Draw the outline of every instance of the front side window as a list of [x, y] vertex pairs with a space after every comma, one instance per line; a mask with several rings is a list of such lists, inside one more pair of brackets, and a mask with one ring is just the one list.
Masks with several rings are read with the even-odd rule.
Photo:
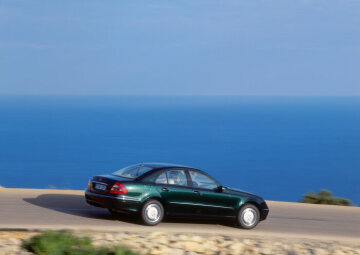
[[219, 184], [215, 181], [206, 175], [196, 171], [189, 171], [194, 187], [196, 187], [208, 189], [213, 189], [217, 188]]
[[168, 184], [173, 185], [187, 186], [187, 180], [186, 175], [184, 170], [168, 170], [167, 173]]
[[151, 170], [152, 170], [152, 167], [149, 167], [141, 165], [133, 165], [124, 168], [113, 173], [113, 175], [119, 176], [120, 177], [131, 178], [133, 179], [138, 177], [142, 175]]

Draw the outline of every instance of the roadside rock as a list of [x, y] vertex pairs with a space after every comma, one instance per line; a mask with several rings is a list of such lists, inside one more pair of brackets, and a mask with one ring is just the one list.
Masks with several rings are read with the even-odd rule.
[[[245, 238], [215, 235], [172, 234], [163, 232], [137, 233], [132, 233], [92, 232], [88, 233], [84, 232], [75, 232], [74, 234], [80, 236], [88, 236], [92, 239], [95, 246], [110, 246], [121, 245], [126, 246], [142, 254], [163, 255], [197, 255], [201, 254], [208, 255], [279, 255], [298, 255], [302, 254], [315, 255], [328, 255], [332, 254], [337, 255], [360, 255], [360, 244], [347, 244], [339, 242], [329, 242], [310, 240], [276, 239], [266, 238]], [[22, 241], [35, 235], [39, 232], [13, 232], [0, 231], [0, 255], [32, 255], [21, 247]]]

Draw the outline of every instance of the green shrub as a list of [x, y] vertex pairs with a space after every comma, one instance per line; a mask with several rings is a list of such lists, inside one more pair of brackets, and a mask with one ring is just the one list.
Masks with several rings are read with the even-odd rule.
[[102, 248], [98, 249], [96, 255], [139, 255], [139, 253], [133, 251], [128, 249], [128, 248], [123, 247], [119, 246], [114, 246], [116, 247], [108, 248]]
[[56, 232], [52, 231], [48, 231], [33, 237], [23, 242], [23, 246], [25, 249], [38, 255], [138, 255], [138, 253], [132, 251], [126, 248], [118, 246], [108, 248], [108, 247], [97, 248], [92, 245], [90, 238], [86, 237], [81, 238], [73, 235], [67, 231], [60, 231]]
[[350, 200], [344, 198], [334, 197], [333, 197], [331, 192], [327, 190], [321, 190], [316, 194], [312, 192], [310, 192], [306, 193], [300, 202], [304, 203], [319, 204], [339, 205], [346, 206], [351, 206], [353, 205]]

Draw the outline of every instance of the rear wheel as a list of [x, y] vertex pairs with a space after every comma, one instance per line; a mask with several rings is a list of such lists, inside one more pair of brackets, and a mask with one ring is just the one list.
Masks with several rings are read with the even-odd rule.
[[144, 224], [151, 226], [153, 226], [159, 224], [162, 220], [164, 216], [164, 209], [162, 205], [159, 201], [155, 200], [150, 200], [146, 202], [145, 203], [142, 208], [141, 214], [141, 218]]
[[237, 220], [241, 228], [247, 229], [251, 229], [255, 227], [258, 223], [260, 218], [260, 214], [258, 209], [255, 205], [251, 204], [244, 204], [239, 211], [237, 216]]

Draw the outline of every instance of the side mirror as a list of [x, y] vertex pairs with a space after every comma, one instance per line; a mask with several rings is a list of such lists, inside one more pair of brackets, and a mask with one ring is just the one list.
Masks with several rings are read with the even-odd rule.
[[216, 189], [216, 192], [220, 192], [219, 193], [224, 191], [225, 189], [226, 191], [226, 187], [220, 185], [220, 187], [219, 185]]

